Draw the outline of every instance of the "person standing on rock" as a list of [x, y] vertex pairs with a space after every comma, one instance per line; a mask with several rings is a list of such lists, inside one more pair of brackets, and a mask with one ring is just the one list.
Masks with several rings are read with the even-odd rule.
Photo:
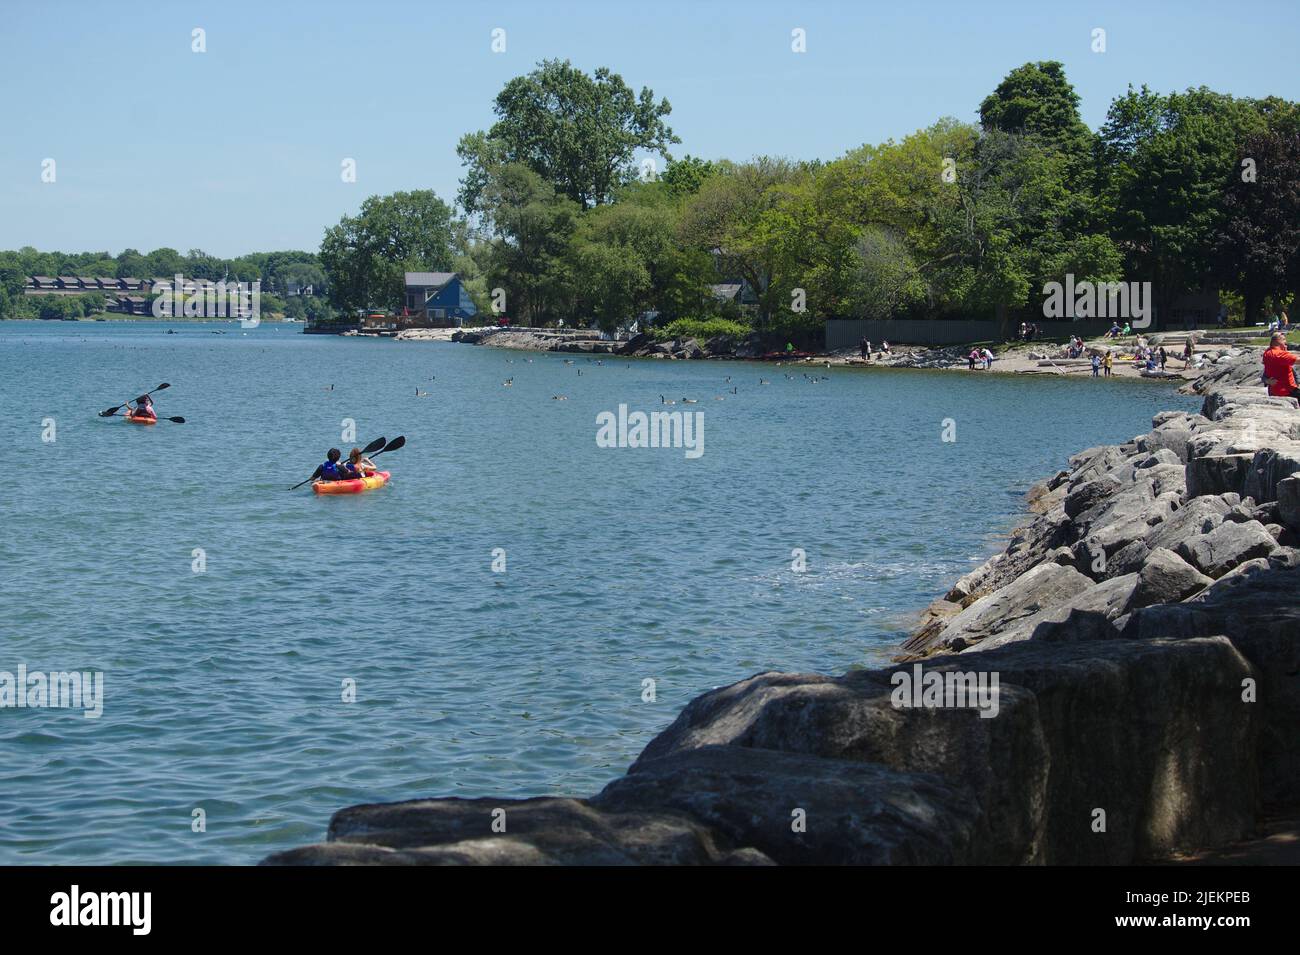
[[1160, 371], [1165, 371], [1165, 368], [1168, 357], [1167, 353], [1163, 345], [1160, 345], [1158, 354]]
[[1189, 366], [1194, 356], [1194, 340], [1189, 336], [1186, 341], [1183, 351], [1183, 359], [1185, 368]]
[[1263, 354], [1264, 375], [1268, 383], [1268, 392], [1269, 396], [1292, 397], [1300, 397], [1300, 390], [1297, 385], [1293, 367], [1298, 356], [1289, 352], [1285, 333], [1277, 332], [1272, 335], [1270, 346]]
[[1092, 378], [1100, 377], [1099, 376], [1101, 365], [1101, 359], [1095, 352], [1091, 357]]
[[864, 336], [860, 342], [859, 348], [860, 352], [860, 357], [865, 360], [869, 357], [870, 351], [870, 342]]
[[1105, 377], [1110, 377], [1112, 373], [1113, 357], [1112, 350], [1108, 348], [1103, 360], [1104, 374]]

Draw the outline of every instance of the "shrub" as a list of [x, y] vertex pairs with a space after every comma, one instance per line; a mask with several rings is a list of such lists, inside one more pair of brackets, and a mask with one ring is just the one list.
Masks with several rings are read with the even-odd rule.
[[717, 337], [743, 338], [750, 334], [752, 330], [749, 326], [741, 322], [719, 318], [702, 319], [682, 318], [654, 330], [655, 339], [666, 340], [677, 338], [695, 338], [703, 341]]

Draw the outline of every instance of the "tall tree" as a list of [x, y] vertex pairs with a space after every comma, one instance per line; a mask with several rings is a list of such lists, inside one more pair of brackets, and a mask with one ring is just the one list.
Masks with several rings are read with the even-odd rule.
[[562, 195], [586, 208], [610, 201], [616, 187], [634, 177], [635, 154], [639, 150], [654, 152], [669, 160], [668, 146], [680, 142], [664, 119], [672, 110], [666, 98], [655, 103], [653, 91], [644, 87], [636, 95], [620, 76], [601, 66], [592, 77], [567, 61], [543, 60], [533, 72], [509, 81], [493, 103], [498, 119], [488, 131], [468, 134], [461, 139], [456, 151], [467, 168], [458, 200], [467, 211], [478, 212], [494, 167], [514, 162], [528, 167]]
[[[1232, 175], [1224, 200], [1225, 216], [1217, 247], [1221, 272], [1230, 285], [1242, 292], [1247, 323], [1256, 320], [1267, 297], [1281, 298], [1296, 288], [1300, 263], [1300, 134], [1268, 131], [1249, 136], [1241, 148], [1236, 175]], [[1249, 172], [1241, 164], [1248, 159], [1251, 165]]]
[[359, 215], [343, 217], [338, 225], [327, 229], [320, 249], [320, 260], [328, 278], [330, 299], [333, 305], [345, 311], [373, 308], [398, 309], [404, 302], [404, 271], [444, 271], [452, 268], [452, 209], [429, 189], [370, 197], [363, 202]]
[[493, 168], [485, 182], [482, 195], [487, 216], [487, 226], [492, 236], [489, 257], [488, 282], [506, 293], [506, 312], [511, 318], [526, 324], [537, 324], [569, 314], [570, 277], [563, 262], [581, 208], [523, 164], [511, 163]]

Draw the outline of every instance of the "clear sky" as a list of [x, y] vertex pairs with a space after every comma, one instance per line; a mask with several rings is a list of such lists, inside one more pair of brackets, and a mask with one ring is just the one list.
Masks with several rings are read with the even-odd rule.
[[[1165, 92], [1200, 85], [1237, 95], [1300, 98], [1300, 4], [1296, 0], [1068, 2], [1054, 0], [865, 2], [615, 2], [381, 2], [289, 2], [232, 0], [94, 3], [59, 0], [0, 0], [0, 89], [6, 109], [0, 137], [0, 248], [87, 251], [170, 247], [231, 257], [249, 251], [318, 247], [322, 231], [372, 194], [429, 187], [452, 202], [461, 172], [454, 148], [462, 133], [491, 126], [491, 101], [507, 79], [528, 72], [540, 58], [568, 58], [587, 71], [606, 64], [637, 90], [645, 84], [670, 101], [679, 154], [744, 159], [760, 154], [831, 159], [860, 144], [901, 137], [946, 115], [974, 121], [979, 102], [1011, 68], [1030, 60], [1060, 59], [1082, 99], [1082, 118], [1096, 129], [1110, 101], [1131, 83]], [[792, 29], [806, 30], [807, 53], [791, 52]], [[1092, 29], [1106, 29], [1107, 52], [1092, 53]], [[493, 28], [506, 30], [506, 53], [491, 52]], [[357, 182], [341, 181], [343, 159], [356, 160]], [[206, 31], [206, 53], [192, 53], [192, 30]], [[44, 159], [55, 159], [56, 182], [41, 182]]]

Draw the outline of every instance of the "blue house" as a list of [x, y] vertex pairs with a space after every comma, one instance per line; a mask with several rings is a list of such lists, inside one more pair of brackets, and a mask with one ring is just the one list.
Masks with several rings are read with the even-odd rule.
[[445, 272], [406, 272], [405, 277], [405, 302], [407, 316], [421, 316], [432, 325], [459, 325], [477, 314], [477, 309], [464, 287], [458, 274]]

